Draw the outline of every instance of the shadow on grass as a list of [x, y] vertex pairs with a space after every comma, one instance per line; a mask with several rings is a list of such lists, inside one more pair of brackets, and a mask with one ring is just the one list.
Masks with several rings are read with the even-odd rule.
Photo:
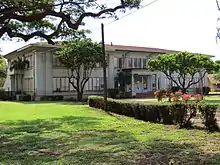
[[220, 162], [220, 156], [214, 153], [212, 155], [201, 152], [195, 145], [175, 142], [163, 140], [159, 136], [156, 140], [152, 137], [148, 141], [141, 143], [128, 131], [118, 131], [114, 129], [101, 129], [102, 122], [102, 118], [90, 117], [67, 116], [62, 118], [54, 118], [50, 120], [19, 121], [11, 122], [11, 121], [0, 123], [0, 164], [28, 164], [72, 164], [76, 165], [99, 164], [108, 164], [145, 165], [149, 164], [153, 165], [160, 164], [158, 165], [168, 164], [171, 159], [178, 161], [185, 165], [204, 164], [208, 164], [213, 165]]
[[150, 164], [153, 165], [168, 165], [171, 161], [173, 164], [171, 165], [219, 165], [220, 161], [220, 154], [216, 154], [215, 152], [211, 153], [205, 153], [198, 149], [196, 145], [192, 144], [187, 144], [183, 142], [173, 142], [168, 140], [158, 139], [157, 140], [153, 139], [152, 140], [146, 147], [145, 151], [142, 152], [142, 158], [137, 161], [137, 164], [142, 165]]
[[130, 154], [132, 149], [138, 147], [138, 144], [135, 139], [131, 137], [128, 133], [109, 129], [98, 129], [101, 124], [101, 118], [87, 117], [67, 116], [69, 117], [55, 118], [51, 120], [18, 121], [12, 122], [11, 121], [0, 123], [0, 163], [7, 164], [57, 164], [59, 161], [63, 164], [83, 164], [110, 162], [116, 165], [118, 161], [123, 163], [127, 161], [126, 157]]

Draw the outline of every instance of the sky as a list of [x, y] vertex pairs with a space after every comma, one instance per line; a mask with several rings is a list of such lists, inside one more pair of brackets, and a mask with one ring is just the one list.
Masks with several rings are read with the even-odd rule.
[[[103, 20], [91, 19], [86, 20], [86, 24], [84, 28], [92, 30], [92, 32], [89, 36], [94, 40], [100, 42], [101, 40], [101, 23], [104, 23], [105, 27], [105, 43], [109, 43], [123, 45], [127, 45], [151, 47], [184, 51], [214, 55], [216, 56], [215, 59], [220, 59], [220, 39], [218, 45], [216, 42], [216, 32], [217, 18], [220, 17], [220, 11], [217, 10], [216, 0], [158, 0], [158, 1], [147, 7], [141, 9], [117, 21], [107, 19]], [[1, 54], [6, 54], [23, 46], [38, 41], [33, 39], [26, 43], [19, 41], [0, 41], [0, 47], [2, 51]], [[143, 5], [148, 4], [154, 0], [144, 0]], [[129, 10], [128, 12], [124, 14], [129, 14]]]

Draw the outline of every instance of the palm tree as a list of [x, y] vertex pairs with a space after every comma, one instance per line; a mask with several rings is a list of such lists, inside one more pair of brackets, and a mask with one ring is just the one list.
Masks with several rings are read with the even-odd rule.
[[16, 81], [16, 87], [18, 90], [18, 76], [20, 76], [21, 87], [21, 91], [23, 95], [23, 80], [24, 70], [27, 68], [29, 68], [29, 61], [25, 59], [25, 57], [22, 58], [18, 57], [18, 59], [11, 62], [10, 69], [12, 71], [14, 70], [15, 71]]

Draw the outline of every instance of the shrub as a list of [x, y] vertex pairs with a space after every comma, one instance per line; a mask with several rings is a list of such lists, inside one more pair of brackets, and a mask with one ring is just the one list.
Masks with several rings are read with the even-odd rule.
[[[216, 123], [217, 123], [215, 116], [216, 111], [218, 106], [216, 105], [199, 104], [199, 105], [195, 103], [181, 103], [181, 102], [170, 104], [151, 104], [153, 105], [141, 103], [125, 102], [120, 101], [112, 99], [108, 99], [107, 111], [109, 111], [117, 114], [136, 118], [136, 119], [140, 120], [153, 122], [167, 124], [178, 124], [180, 128], [191, 128], [192, 124], [191, 119], [195, 117], [196, 117], [198, 109], [201, 112], [202, 116], [201, 116], [204, 123], [204, 124], [208, 130], [213, 131], [217, 130], [218, 128]], [[104, 109], [104, 101], [103, 97], [99, 96], [89, 96], [88, 101], [89, 106], [95, 108]]]
[[200, 104], [198, 107], [198, 108], [201, 113], [201, 118], [203, 122], [203, 123], [210, 132], [212, 132], [218, 130], [219, 130], [218, 123], [217, 125], [217, 120], [215, 116], [216, 116], [216, 112], [218, 108], [218, 106], [216, 105], [208, 105]]
[[187, 103], [192, 97], [192, 95], [188, 94], [183, 94], [182, 97], [183, 102]]
[[61, 95], [53, 95], [51, 96], [44, 96], [40, 97], [40, 101], [62, 101], [64, 97]]
[[162, 99], [166, 97], [166, 95], [167, 91], [165, 90], [158, 90], [154, 92], [154, 94], [158, 101], [162, 101]]
[[31, 95], [30, 95], [24, 94], [26, 95], [20, 95], [19, 97], [19, 101], [31, 101], [32, 99]]
[[180, 90], [180, 88], [176, 86], [172, 87], [171, 88], [171, 92], [174, 93]]
[[182, 97], [182, 92], [181, 91], [177, 91], [177, 92], [171, 94], [171, 97], [174, 102], [176, 102], [180, 101], [181, 95]]
[[175, 123], [179, 125], [180, 128], [191, 128], [192, 126], [192, 124], [191, 119], [195, 117], [196, 117], [197, 111], [197, 109], [196, 104], [190, 104], [174, 103], [176, 104], [172, 104], [170, 108], [173, 115], [173, 119]]
[[203, 87], [203, 93], [204, 95], [208, 95], [211, 89], [209, 88], [211, 87]]
[[117, 98], [115, 97], [119, 94], [119, 90], [117, 89], [108, 89], [108, 97], [111, 98]]
[[[196, 105], [194, 104], [184, 104], [180, 103], [176, 104], [153, 104], [151, 105], [142, 103], [122, 102], [112, 99], [108, 99], [108, 103], [107, 110], [108, 111], [121, 115], [130, 116], [128, 117], [133, 117], [140, 120], [153, 122], [167, 124], [179, 124], [180, 128], [186, 128], [191, 127], [191, 120], [196, 114]], [[90, 96], [89, 99], [89, 106], [96, 108], [103, 109], [104, 107], [104, 102], [102, 97], [98, 96]]]

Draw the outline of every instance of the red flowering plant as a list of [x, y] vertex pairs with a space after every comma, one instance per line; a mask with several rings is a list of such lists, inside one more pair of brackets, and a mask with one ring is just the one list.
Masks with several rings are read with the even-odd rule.
[[162, 101], [164, 97], [165, 99], [166, 95], [166, 91], [164, 90], [158, 90], [154, 92], [154, 94], [158, 101]]
[[190, 94], [183, 94], [182, 97], [182, 101], [186, 103], [192, 98], [192, 95]]
[[180, 99], [182, 95], [182, 92], [181, 91], [177, 91], [177, 92], [171, 94], [171, 95], [173, 102], [178, 102]]

